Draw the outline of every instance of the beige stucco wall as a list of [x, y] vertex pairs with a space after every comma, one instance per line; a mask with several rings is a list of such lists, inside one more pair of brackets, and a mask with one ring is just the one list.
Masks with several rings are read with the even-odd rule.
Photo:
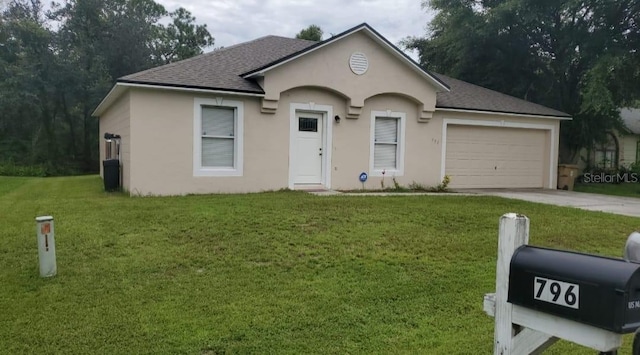
[[[406, 113], [406, 131], [405, 164], [404, 175], [396, 177], [398, 182], [405, 186], [414, 181], [424, 183], [437, 180], [437, 171], [431, 169], [437, 152], [433, 151], [434, 142], [429, 137], [429, 129], [428, 124], [417, 122], [417, 104], [412, 100], [396, 95], [385, 94], [372, 97], [366, 100], [359, 119], [344, 119], [345, 109], [345, 98], [329, 91], [316, 88], [297, 88], [285, 92], [281, 95], [279, 111], [276, 115], [278, 121], [288, 121], [290, 116], [290, 105], [296, 103], [302, 104], [312, 102], [318, 105], [325, 105], [332, 106], [334, 115], [342, 117], [340, 124], [330, 119], [333, 131], [332, 158], [330, 163], [331, 181], [331, 189], [358, 189], [363, 187], [358, 178], [361, 172], [369, 172], [371, 132], [371, 111], [385, 111], [402, 112]], [[366, 188], [380, 188], [381, 177], [371, 176], [366, 184]], [[392, 176], [388, 174], [385, 178], [386, 187], [393, 186]], [[434, 175], [430, 180], [428, 174]]]
[[[371, 111], [385, 111], [402, 112], [406, 114], [405, 133], [405, 158], [403, 175], [395, 176], [397, 182], [404, 186], [414, 182], [425, 184], [434, 184], [438, 179], [439, 160], [437, 143], [434, 139], [434, 128], [429, 123], [419, 123], [417, 117], [417, 105], [414, 101], [397, 95], [387, 94], [372, 96], [366, 100], [360, 118], [343, 120], [334, 127], [333, 135], [334, 141], [332, 165], [332, 189], [358, 189], [363, 187], [358, 178], [361, 172], [368, 172], [370, 176], [364, 187], [371, 189], [380, 189], [382, 177], [373, 176], [370, 171], [371, 143]], [[385, 187], [393, 187], [393, 173], [384, 177]]]
[[[131, 133], [135, 138], [132, 143], [131, 195], [175, 195], [193, 193], [217, 193], [250, 192], [286, 188], [288, 179], [288, 157], [289, 121], [274, 115], [264, 115], [260, 113], [259, 98], [225, 95], [212, 95], [162, 90], [133, 89], [131, 93], [132, 101], [131, 107], [132, 117]], [[215, 98], [244, 101], [244, 172], [242, 177], [195, 177], [193, 173], [193, 144], [194, 98]]]
[[[131, 146], [131, 186], [128, 190], [135, 195], [168, 195], [192, 193], [249, 192], [285, 188], [289, 186], [289, 163], [290, 105], [294, 103], [310, 103], [332, 106], [334, 115], [344, 116], [346, 98], [333, 92], [316, 88], [303, 87], [285, 91], [280, 98], [280, 107], [276, 114], [261, 114], [259, 98], [228, 96], [223, 98], [244, 101], [244, 174], [240, 177], [193, 177], [193, 110], [195, 98], [214, 98], [218, 96], [170, 91], [135, 89], [131, 91], [131, 113], [136, 119], [132, 121], [131, 134], [135, 138]], [[467, 119], [483, 121], [546, 125], [554, 127], [556, 136], [547, 135], [547, 156], [551, 145], [557, 153], [557, 133], [560, 125], [557, 120], [499, 115], [468, 113], [438, 112], [429, 123], [418, 122], [416, 108], [418, 104], [412, 100], [397, 95], [383, 94], [366, 99], [361, 116], [357, 119], [342, 119], [339, 124], [330, 118], [333, 132], [332, 157], [330, 164], [332, 189], [356, 189], [361, 187], [358, 177], [361, 172], [369, 172], [371, 128], [371, 111], [406, 112], [406, 128], [405, 167], [403, 176], [396, 176], [397, 182], [404, 186], [414, 182], [429, 186], [437, 185], [441, 179], [441, 166], [443, 119]], [[379, 188], [381, 177], [370, 176], [366, 188]], [[392, 186], [392, 176], [385, 176], [385, 186]], [[555, 186], [555, 170], [552, 185], [545, 184], [546, 188]], [[550, 165], [557, 166], [557, 156]]]
[[[346, 104], [353, 107], [363, 107], [367, 98], [383, 93], [397, 93], [410, 96], [419, 104], [413, 110], [434, 111], [436, 99], [436, 88], [419, 74], [365, 34], [358, 32], [341, 40], [328, 45], [308, 54], [303, 57], [280, 66], [266, 72], [263, 83], [266, 100], [279, 100], [281, 93], [293, 88], [315, 86], [335, 90], [346, 98]], [[369, 69], [362, 75], [354, 75], [349, 66], [350, 55], [355, 52], [362, 52], [368, 57]], [[282, 104], [278, 106], [279, 110], [283, 108]]]
[[[244, 173], [242, 177], [193, 177], [193, 107], [195, 98], [214, 98], [219, 96], [156, 90], [135, 89], [131, 91], [131, 114], [136, 117], [131, 126], [131, 135], [137, 138], [131, 144], [131, 158], [132, 168], [128, 169], [129, 161], [125, 160], [125, 174], [131, 174], [131, 183], [126, 188], [134, 195], [164, 195], [193, 193], [248, 192], [286, 188], [289, 184], [289, 128], [291, 103], [312, 103], [333, 106], [333, 114], [344, 117], [346, 98], [333, 92], [316, 88], [296, 88], [282, 93], [277, 114], [261, 114], [259, 98], [224, 96], [224, 98], [244, 101]], [[555, 128], [555, 138], [547, 132], [547, 157], [551, 146], [557, 153], [559, 120], [473, 113], [438, 112], [429, 123], [420, 123], [417, 118], [417, 102], [397, 95], [383, 94], [366, 99], [360, 119], [342, 119], [340, 123], [330, 120], [333, 130], [332, 159], [330, 163], [332, 189], [355, 189], [361, 187], [358, 177], [361, 172], [369, 172], [371, 110], [406, 112], [406, 128], [405, 167], [403, 176], [396, 176], [397, 181], [404, 186], [414, 182], [429, 186], [437, 185], [441, 180], [443, 118], [526, 124], [548, 125]], [[365, 187], [378, 189], [382, 178], [371, 176]], [[121, 100], [103, 118], [105, 123], [110, 121], [111, 113], [128, 100]], [[557, 154], [544, 173], [546, 177], [557, 164]], [[128, 136], [123, 135], [123, 154], [128, 155]], [[385, 176], [385, 186], [392, 186], [392, 176]], [[552, 185], [545, 183], [545, 187], [552, 188], [556, 185], [554, 169]], [[105, 125], [103, 130], [111, 130]]]
[[103, 176], [103, 169], [102, 162], [105, 158], [105, 145], [104, 136], [105, 132], [121, 135], [121, 175], [123, 188], [128, 191], [130, 187], [131, 147], [130, 120], [130, 97], [129, 93], [125, 93], [112, 104], [99, 118], [99, 138], [100, 160], [100, 175]]

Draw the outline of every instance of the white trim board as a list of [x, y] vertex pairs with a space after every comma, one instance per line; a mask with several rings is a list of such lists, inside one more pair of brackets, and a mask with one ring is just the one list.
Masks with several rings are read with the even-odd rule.
[[486, 121], [467, 119], [461, 119], [443, 118], [442, 137], [441, 166], [440, 176], [440, 180], [444, 179], [446, 168], [447, 134], [448, 125], [455, 125], [478, 126], [486, 127], [509, 128], [534, 129], [541, 130], [546, 130], [550, 131], [550, 137], [549, 172], [548, 188], [553, 188], [554, 170], [554, 158], [557, 154], [555, 146], [555, 136], [556, 134], [555, 125], [512, 122], [503, 120], [499, 121]]
[[264, 97], [264, 94], [254, 93], [246, 93], [212, 89], [206, 89], [182, 87], [146, 84], [129, 83], [117, 82], [103, 99], [93, 112], [91, 116], [99, 116], [103, 113], [105, 109], [118, 99], [129, 87], [136, 88], [142, 88], [164, 90], [203, 93], [220, 94], [238, 96], [260, 97]]
[[572, 120], [572, 117], [559, 116], [543, 115], [538, 115], [519, 113], [496, 112], [492, 111], [488, 111], [469, 109], [460, 109], [440, 108], [436, 107], [435, 112], [443, 111], [444, 112], [451, 112], [470, 113], [487, 114], [505, 116], [512, 116], [530, 118], [550, 119], [561, 120]]
[[322, 139], [323, 148], [322, 165], [322, 184], [326, 189], [331, 189], [331, 166], [332, 152], [333, 106], [317, 104], [313, 102], [307, 103], [290, 103], [290, 109], [289, 156], [289, 160], [288, 189], [294, 189], [295, 173], [294, 169], [296, 153], [295, 149], [295, 141], [297, 129], [296, 111], [319, 113], [323, 115], [323, 127], [324, 133]]

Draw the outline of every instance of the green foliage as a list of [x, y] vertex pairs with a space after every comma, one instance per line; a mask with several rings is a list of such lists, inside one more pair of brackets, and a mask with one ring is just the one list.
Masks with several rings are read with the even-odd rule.
[[[254, 354], [491, 354], [494, 320], [482, 311], [483, 294], [494, 292], [498, 218], [505, 212], [520, 212], [531, 219], [531, 244], [620, 257], [627, 235], [639, 226], [636, 218], [492, 197], [446, 196], [358, 197], [340, 196], [320, 197], [298, 192], [275, 192], [258, 194], [130, 198], [120, 194], [104, 193], [98, 176], [63, 178], [0, 178], [0, 209], [2, 213], [2, 236], [0, 264], [0, 347], [3, 353], [138, 354]], [[34, 215], [54, 215], [58, 276], [42, 280], [38, 275]], [[564, 342], [547, 350], [552, 354], [594, 354], [591, 350]], [[621, 353], [630, 354], [633, 334], [626, 336]]]
[[406, 190], [406, 188], [402, 187], [397, 180], [395, 176], [393, 176], [392, 178], [393, 186], [393, 190], [399, 191]]
[[630, 163], [629, 169], [628, 167], [629, 172], [639, 174], [640, 177], [640, 163], [636, 162], [635, 162], [631, 164]]
[[469, 1], [465, 0], [424, 0], [423, 5], [437, 11], [426, 38], [407, 38], [404, 42], [405, 47], [419, 50], [421, 64], [429, 69], [566, 112], [573, 116], [573, 121], [561, 122], [561, 162], [573, 163], [577, 160], [579, 150], [603, 139], [607, 130], [620, 127], [618, 108], [631, 104], [640, 97], [640, 54], [637, 50], [640, 46], [640, 2], [633, 0], [616, 1], [602, 0], [579, 1], [575, 0], [546, 1], [526, 0], [499, 1], [495, 0]]
[[[186, 58], [201, 53], [203, 48], [214, 43], [205, 25], [197, 25], [189, 12], [181, 8], [169, 14], [163, 6], [152, 0], [71, 0], [52, 4], [47, 12], [39, 0], [12, 0], [0, 11], [0, 156], [3, 161], [9, 161], [20, 167], [44, 166], [48, 175], [56, 175], [62, 172], [94, 172], [98, 170], [98, 121], [90, 115], [118, 77], [158, 65]], [[163, 24], [167, 18], [172, 22]]]
[[195, 18], [185, 8], [180, 8], [169, 15], [173, 18], [173, 21], [165, 27], [160, 27], [160, 40], [158, 44], [158, 49], [160, 52], [160, 58], [163, 62], [168, 63], [189, 58], [202, 53], [202, 48], [211, 47], [214, 43], [214, 38], [211, 37], [205, 25], [195, 25]]
[[0, 176], [36, 177], [57, 176], [65, 176], [82, 174], [83, 172], [80, 165], [78, 163], [68, 162], [63, 162], [56, 164], [49, 162], [37, 165], [23, 165], [17, 164], [12, 161], [6, 161], [4, 162], [0, 162]]
[[44, 166], [21, 166], [10, 163], [0, 163], [0, 176], [5, 176], [28, 177], [44, 177], [48, 175]]
[[442, 182], [435, 186], [429, 186], [413, 181], [405, 187], [398, 182], [395, 176], [392, 176], [393, 187], [386, 187], [385, 184], [384, 173], [380, 181], [381, 189], [366, 189], [364, 188], [356, 190], [341, 190], [342, 192], [349, 193], [370, 193], [368, 192], [377, 193], [383, 192], [394, 193], [403, 192], [414, 193], [427, 192], [431, 193], [436, 192], [449, 192], [448, 186], [450, 182], [450, 177], [446, 174], [442, 181]]
[[577, 183], [574, 187], [574, 191], [618, 196], [622, 196], [640, 198], [640, 184], [638, 183], [608, 184], [606, 183], [600, 183], [596, 184], [592, 183], [587, 184], [583, 183]]
[[425, 185], [424, 184], [414, 181], [408, 185], [408, 189], [414, 191], [427, 191], [428, 189], [429, 188]]
[[436, 190], [439, 192], [443, 192], [448, 190], [448, 186], [451, 180], [449, 175], [445, 175], [443, 178], [442, 182], [436, 186]]
[[300, 39], [304, 39], [312, 41], [322, 41], [323, 31], [319, 26], [315, 25], [310, 25], [310, 26], [300, 31], [296, 36], [296, 38]]

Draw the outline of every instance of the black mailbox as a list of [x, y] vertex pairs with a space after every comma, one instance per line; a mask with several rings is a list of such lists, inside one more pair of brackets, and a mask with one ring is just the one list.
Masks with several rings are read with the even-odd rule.
[[508, 301], [514, 304], [548, 313], [618, 333], [630, 333], [640, 327], [640, 264], [632, 263], [620, 259], [528, 246], [522, 246], [516, 250], [511, 259], [510, 269]]

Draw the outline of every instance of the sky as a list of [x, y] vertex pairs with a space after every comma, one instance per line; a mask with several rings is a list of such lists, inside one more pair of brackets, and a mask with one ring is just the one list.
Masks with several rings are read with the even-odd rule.
[[[324, 32], [323, 40], [361, 23], [366, 22], [395, 45], [407, 36], [424, 36], [426, 32], [426, 25], [434, 15], [426, 9], [422, 9], [420, 0], [248, 0], [155, 0], [170, 11], [183, 7], [190, 11], [196, 18], [197, 23], [206, 24], [209, 31], [215, 39], [214, 47], [229, 46], [267, 35], [277, 35], [287, 37], [293, 37], [304, 28], [312, 24], [320, 26]], [[417, 60], [417, 53], [406, 52], [413, 58]]]

